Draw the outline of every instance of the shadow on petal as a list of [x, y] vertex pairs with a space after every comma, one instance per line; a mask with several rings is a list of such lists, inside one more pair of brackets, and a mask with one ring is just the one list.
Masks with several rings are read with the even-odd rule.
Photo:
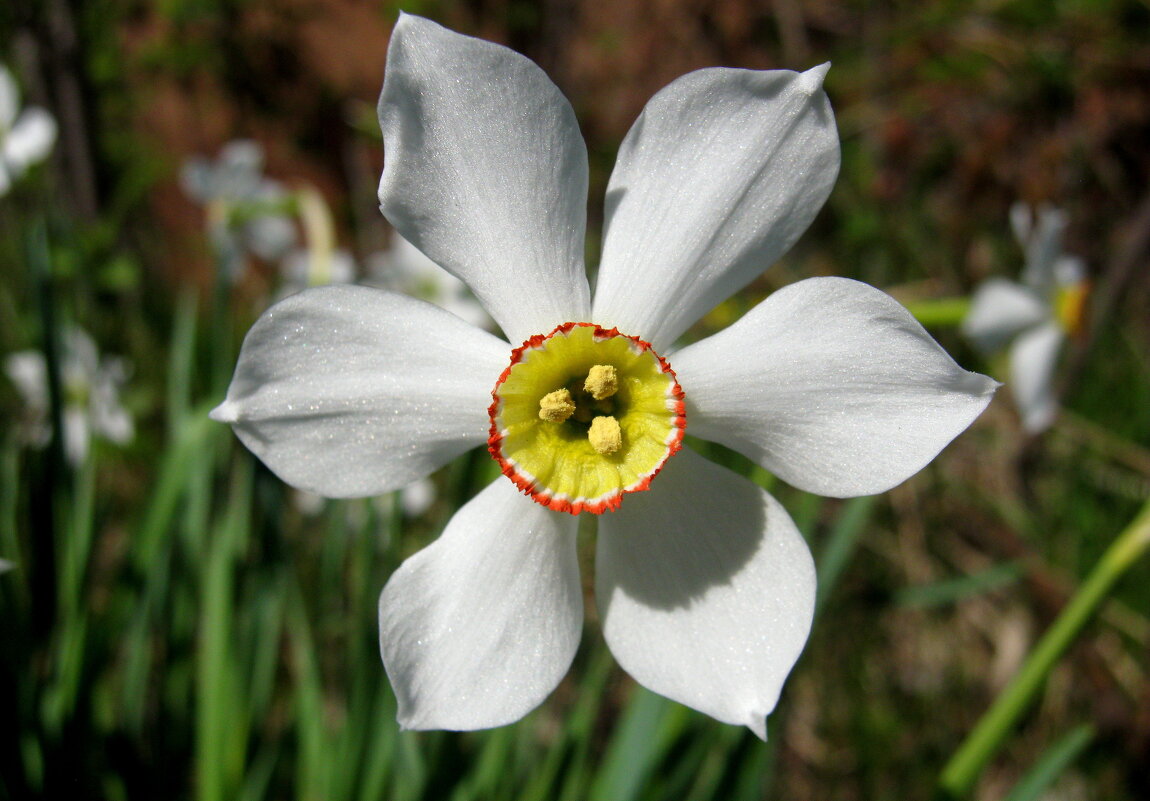
[[[628, 495], [618, 511], [601, 519], [598, 570], [609, 573], [620, 591], [649, 607], [664, 609], [690, 608], [714, 587], [728, 585], [769, 541], [773, 531], [761, 488], [687, 449], [672, 457], [647, 492]], [[599, 601], [606, 614], [611, 599], [601, 595]]]

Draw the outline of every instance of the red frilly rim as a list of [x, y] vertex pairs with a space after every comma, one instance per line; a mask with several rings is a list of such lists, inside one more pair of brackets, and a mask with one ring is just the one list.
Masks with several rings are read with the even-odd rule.
[[[488, 451], [499, 464], [502, 472], [524, 493], [540, 504], [554, 511], [576, 515], [584, 511], [600, 514], [619, 508], [624, 494], [647, 490], [668, 459], [681, 449], [686, 426], [686, 417], [684, 393], [670, 364], [644, 340], [622, 333], [616, 328], [605, 329], [593, 323], [579, 322], [565, 322], [547, 334], [534, 335], [512, 351], [510, 363], [500, 375], [491, 393], [493, 400], [488, 410], [490, 421]], [[595, 498], [569, 498], [561, 494], [553, 494], [549, 489], [539, 486], [537, 479], [518, 468], [514, 461], [502, 453], [502, 435], [496, 423], [502, 400], [498, 391], [510, 374], [513, 367], [524, 359], [524, 354], [541, 346], [545, 341], [558, 334], [567, 334], [578, 327], [593, 328], [592, 337], [599, 341], [620, 337], [630, 340], [643, 352], [649, 352], [657, 361], [661, 371], [670, 377], [672, 386], [669, 396], [674, 402], [673, 436], [662, 459], [634, 485], [616, 490]]]

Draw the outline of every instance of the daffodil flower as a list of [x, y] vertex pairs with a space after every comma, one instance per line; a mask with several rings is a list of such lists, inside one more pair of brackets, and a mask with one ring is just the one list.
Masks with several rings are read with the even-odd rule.
[[0, 64], [0, 196], [7, 193], [15, 181], [21, 177], [30, 166], [46, 158], [55, 142], [57, 134], [57, 124], [51, 114], [43, 108], [32, 106], [21, 111], [19, 89], [10, 71]]
[[1063, 254], [1061, 243], [1067, 219], [1062, 211], [1046, 206], [1033, 213], [1029, 206], [1017, 203], [1011, 210], [1012, 228], [1026, 255], [1021, 284], [996, 277], [986, 281], [975, 292], [968, 315], [963, 322], [963, 333], [982, 350], [994, 352], [1009, 344], [1009, 385], [1025, 430], [1036, 434], [1049, 427], [1057, 415], [1058, 405], [1054, 392], [1053, 379], [1059, 355], [1066, 339], [1081, 331], [1088, 288], [1083, 264], [1078, 258]]
[[[65, 456], [72, 465], [80, 465], [87, 457], [92, 436], [96, 436], [118, 444], [127, 444], [134, 435], [133, 419], [120, 403], [120, 390], [127, 378], [127, 366], [122, 359], [101, 357], [95, 343], [87, 333], [77, 328], [69, 328], [62, 337], [60, 366], [62, 398], [63, 443]], [[5, 361], [5, 371], [25, 401], [25, 413], [21, 428], [24, 441], [35, 447], [46, 447], [52, 434], [49, 418], [49, 386], [47, 368], [43, 354], [38, 351], [22, 351], [8, 355]]]
[[606, 642], [624, 669], [649, 689], [765, 738], [767, 717], [809, 634], [815, 595], [815, 572], [807, 544], [782, 506], [759, 486], [684, 447], [683, 431], [733, 447], [797, 487], [838, 497], [881, 492], [920, 470], [985, 408], [995, 383], [960, 368], [894, 300], [867, 285], [838, 278], [809, 279], [775, 293], [726, 330], [678, 350], [674, 342], [693, 322], [776, 260], [802, 233], [825, 200], [838, 172], [839, 148], [833, 115], [821, 85], [826, 65], [806, 72], [706, 69], [683, 76], [653, 97], [623, 143], [608, 190], [605, 242], [593, 301], [583, 265], [588, 162], [572, 108], [536, 65], [506, 48], [459, 35], [418, 17], [402, 15], [392, 34], [380, 107], [385, 149], [380, 208], [400, 234], [471, 287], [506, 336], [495, 337], [428, 303], [368, 287], [327, 287], [298, 294], [268, 311], [248, 333], [227, 398], [213, 413], [286, 482], [330, 496], [371, 495], [416, 481], [467, 450], [485, 444], [505, 474], [460, 508], [437, 541], [404, 562], [381, 592], [380, 647], [406, 729], [477, 729], [516, 721], [542, 701], [566, 673], [581, 637], [583, 600], [576, 549], [577, 512], [597, 514], [596, 596]]

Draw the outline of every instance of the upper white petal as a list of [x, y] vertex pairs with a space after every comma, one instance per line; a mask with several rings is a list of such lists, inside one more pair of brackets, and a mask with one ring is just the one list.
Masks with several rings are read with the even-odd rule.
[[491, 389], [509, 360], [509, 345], [430, 304], [375, 288], [335, 285], [307, 290], [288, 298], [267, 311], [249, 331], [225, 402], [213, 412], [213, 418], [232, 424], [242, 441], [288, 484], [332, 498], [379, 494], [417, 480], [486, 438]]
[[592, 320], [650, 341], [657, 349], [666, 348], [699, 317], [768, 268], [805, 230], [829, 194], [839, 169], [839, 143], [833, 113], [820, 84], [828, 64], [805, 72], [704, 69], [682, 76], [653, 97], [623, 142], [607, 194], [604, 250], [595, 295]]
[[1053, 321], [1026, 332], [1017, 338], [1010, 349], [1010, 388], [1021, 416], [1024, 429], [1032, 433], [1038, 433], [1048, 427], [1054, 420], [1058, 408], [1053, 389], [1053, 375], [1064, 336], [1062, 329]]
[[512, 483], [500, 477], [454, 516], [439, 539], [403, 563], [387, 583], [380, 598], [380, 643], [385, 666], [399, 701], [398, 717], [403, 728], [467, 730], [498, 726], [517, 720], [538, 705], [552, 691], [569, 668], [580, 638], [583, 610], [576, 551], [576, 517], [555, 513], [521, 495]]
[[671, 458], [648, 492], [628, 495], [618, 511], [600, 517], [597, 562], [596, 593], [607, 643], [622, 667], [643, 686], [725, 722], [745, 725], [765, 739], [765, 718], [775, 707], [783, 683], [805, 644], [813, 616], [816, 582], [814, 566], [806, 543], [779, 502], [750, 482], [686, 449]]
[[19, 111], [20, 93], [14, 77], [6, 66], [0, 64], [0, 132], [5, 131], [11, 127], [15, 120]]
[[671, 361], [686, 396], [688, 432], [738, 450], [796, 487], [823, 495], [846, 497], [881, 492], [912, 476], [973, 421], [989, 401], [998, 383], [987, 377], [961, 369], [902, 306], [887, 295], [863, 283], [841, 278], [815, 278], [795, 283], [771, 295], [732, 326], [673, 355]]
[[435, 262], [467, 283], [514, 345], [567, 321], [588, 320], [589, 294], [583, 263], [587, 185], [587, 156], [572, 109], [546, 75], [528, 59], [504, 47], [454, 33], [419, 17], [403, 14], [393, 30], [379, 112], [385, 147], [385, 164], [379, 190], [382, 211], [398, 231]]
[[27, 350], [8, 355], [5, 360], [5, 372], [23, 398], [25, 404], [39, 411], [46, 411], [48, 406], [48, 382], [46, 362], [42, 352]]
[[1065, 212], [1050, 205], [1043, 205], [1038, 208], [1035, 214], [1035, 222], [1026, 245], [1026, 261], [1022, 276], [1023, 283], [1033, 288], [1042, 295], [1047, 295], [1055, 286], [1055, 265], [1061, 254], [1063, 234], [1068, 221]]
[[16, 172], [42, 160], [47, 156], [55, 142], [57, 134], [57, 125], [53, 116], [44, 109], [37, 107], [30, 107], [23, 112], [3, 142], [3, 156]]
[[1052, 313], [1050, 305], [1031, 289], [1004, 279], [996, 278], [987, 281], [980, 285], [973, 296], [970, 309], [962, 324], [962, 333], [979, 347], [988, 351], [996, 350], [1021, 331], [1049, 319]]

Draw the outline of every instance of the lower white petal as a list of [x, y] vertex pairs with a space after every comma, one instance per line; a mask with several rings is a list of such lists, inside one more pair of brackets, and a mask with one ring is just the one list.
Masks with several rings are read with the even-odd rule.
[[215, 419], [231, 424], [243, 442], [289, 485], [330, 497], [370, 496], [405, 486], [486, 440], [491, 389], [509, 360], [509, 345], [433, 305], [375, 288], [336, 285], [303, 291], [270, 308], [249, 331], [225, 402], [212, 413]]
[[1031, 433], [1037, 433], [1049, 427], [1057, 413], [1057, 403], [1054, 396], [1053, 375], [1064, 336], [1060, 327], [1054, 321], [1025, 332], [1016, 339], [1010, 350], [1010, 387], [1021, 416], [1024, 429]]
[[1040, 323], [1051, 316], [1051, 307], [1031, 289], [1003, 279], [991, 279], [979, 286], [972, 299], [970, 309], [962, 324], [962, 333], [977, 346], [987, 351], [996, 350], [1024, 329]]
[[630, 495], [617, 511], [600, 517], [597, 562], [596, 593], [608, 645], [623, 668], [645, 687], [727, 723], [745, 725], [765, 740], [765, 718], [774, 708], [784, 682], [806, 642], [813, 616], [816, 582], [813, 562], [806, 544], [784, 509], [768, 494], [745, 479], [685, 449], [670, 459], [648, 492]]
[[580, 639], [583, 611], [576, 550], [577, 518], [554, 513], [520, 495], [513, 484], [501, 477], [456, 513], [438, 540], [403, 563], [385, 586], [380, 599], [380, 642], [384, 663], [398, 698], [398, 719], [405, 729], [469, 730], [494, 727], [518, 720], [544, 700], [568, 670]]
[[882, 492], [914, 475], [983, 411], [998, 384], [990, 378], [961, 369], [904, 308], [883, 292], [860, 282], [841, 278], [815, 278], [795, 283], [771, 295], [732, 326], [669, 357], [686, 396], [688, 433], [724, 444], [743, 453], [796, 487], [825, 496], [846, 497]]

